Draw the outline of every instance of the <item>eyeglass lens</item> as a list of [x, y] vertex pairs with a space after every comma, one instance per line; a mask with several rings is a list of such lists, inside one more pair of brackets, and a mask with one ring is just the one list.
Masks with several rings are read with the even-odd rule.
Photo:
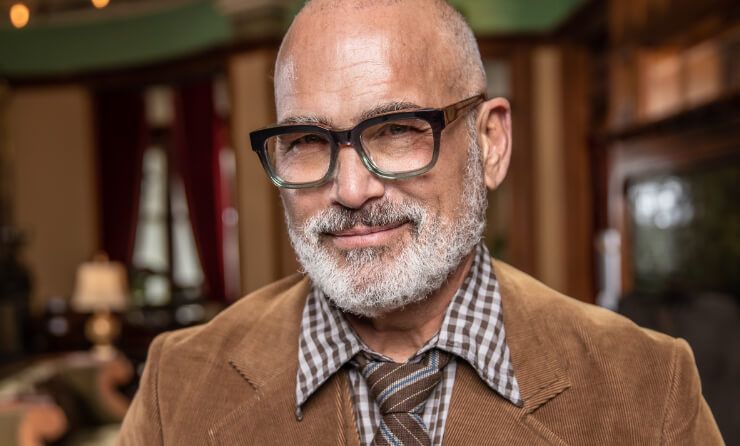
[[[432, 162], [434, 154], [434, 136], [430, 124], [423, 119], [411, 118], [387, 121], [365, 128], [360, 135], [362, 147], [375, 168], [387, 174], [401, 174], [426, 167]], [[331, 164], [331, 143], [328, 135], [317, 133], [286, 133], [270, 137], [266, 142], [266, 155], [273, 171], [281, 180], [290, 183], [308, 183], [318, 181], [325, 177]]]

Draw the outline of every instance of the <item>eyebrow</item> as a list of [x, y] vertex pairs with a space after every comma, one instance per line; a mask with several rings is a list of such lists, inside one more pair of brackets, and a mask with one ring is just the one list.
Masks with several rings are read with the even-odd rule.
[[358, 122], [380, 115], [391, 112], [406, 110], [421, 109], [419, 105], [410, 102], [396, 101], [385, 103], [376, 106], [364, 112], [358, 117], [357, 122]]
[[[413, 110], [423, 108], [415, 103], [399, 101], [391, 101], [393, 102], [383, 103], [361, 113], [354, 121], [358, 122], [387, 113], [406, 110]], [[337, 128], [332, 124], [332, 120], [325, 116], [310, 114], [312, 115], [305, 115], [289, 116], [279, 121], [277, 125], [320, 125], [329, 128]]]
[[321, 125], [330, 128], [332, 127], [332, 121], [328, 118], [324, 116], [316, 115], [300, 115], [296, 116], [289, 116], [279, 121], [277, 125], [294, 125], [298, 124], [315, 125]]

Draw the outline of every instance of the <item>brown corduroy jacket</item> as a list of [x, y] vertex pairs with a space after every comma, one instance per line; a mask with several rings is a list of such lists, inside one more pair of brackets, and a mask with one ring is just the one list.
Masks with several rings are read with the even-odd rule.
[[[715, 445], [723, 443], [716, 424], [703, 396], [692, 353], [686, 342], [640, 328], [619, 315], [563, 296], [498, 260], [494, 266], [500, 284], [507, 340], [524, 405], [518, 408], [488, 388], [465, 362], [460, 360], [444, 435], [444, 445], [605, 445], [655, 445], [664, 444]], [[206, 325], [161, 335], [152, 343], [141, 386], [124, 421], [120, 438], [121, 445], [359, 445], [346, 373], [337, 373], [304, 404], [302, 422], [295, 418], [295, 388], [299, 326], [309, 286], [308, 280], [295, 275], [270, 285], [240, 300]]]

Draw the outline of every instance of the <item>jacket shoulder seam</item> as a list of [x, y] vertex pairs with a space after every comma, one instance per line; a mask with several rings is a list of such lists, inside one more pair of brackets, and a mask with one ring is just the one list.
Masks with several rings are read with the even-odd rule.
[[153, 354], [156, 358], [152, 357], [152, 365], [156, 367], [154, 375], [154, 400], [156, 411], [157, 423], [159, 427], [159, 444], [164, 445], [164, 429], [162, 423], [160, 400], [159, 393], [159, 381], [161, 370], [159, 363], [162, 356], [162, 352], [170, 334], [164, 332], [161, 336], [158, 348]]
[[678, 339], [673, 339], [671, 354], [670, 383], [669, 389], [666, 393], [665, 401], [663, 405], [663, 419], [661, 425], [659, 444], [664, 444], [664, 442], [669, 415], [669, 407], [670, 401], [675, 393], [677, 385], [677, 373], [678, 351]]

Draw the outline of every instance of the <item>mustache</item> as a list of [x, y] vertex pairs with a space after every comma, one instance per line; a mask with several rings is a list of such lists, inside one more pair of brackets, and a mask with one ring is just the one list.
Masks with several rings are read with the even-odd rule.
[[408, 200], [398, 203], [385, 200], [371, 203], [359, 209], [351, 209], [339, 206], [327, 209], [308, 219], [304, 225], [304, 233], [310, 236], [318, 237], [324, 234], [343, 231], [359, 225], [372, 226], [381, 226], [410, 223], [415, 231], [427, 219], [427, 210], [421, 204]]

